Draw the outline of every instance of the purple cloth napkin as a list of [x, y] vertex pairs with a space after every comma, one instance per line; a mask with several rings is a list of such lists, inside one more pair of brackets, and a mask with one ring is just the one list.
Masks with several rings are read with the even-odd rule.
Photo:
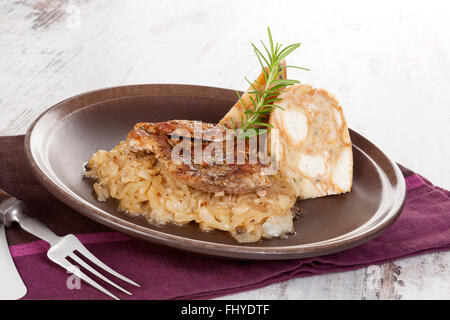
[[[91, 252], [111, 267], [141, 284], [141, 288], [125, 286], [135, 294], [131, 297], [120, 295], [122, 299], [205, 299], [261, 287], [292, 278], [357, 269], [413, 255], [450, 248], [450, 192], [433, 185], [424, 178], [405, 168], [401, 168], [405, 177], [408, 192], [405, 206], [401, 215], [391, 227], [380, 236], [360, 246], [342, 252], [314, 258], [274, 261], [228, 261], [192, 255], [148, 243], [111, 230], [86, 218], [58, 201], [35, 181], [26, 163], [23, 148], [23, 136], [0, 137], [0, 187], [28, 203], [30, 216], [36, 217], [58, 234], [75, 233]], [[76, 286], [69, 274], [46, 258], [47, 244], [26, 233], [17, 226], [6, 231], [14, 261], [28, 289], [28, 293], [24, 299], [108, 299], [104, 295], [82, 282], [81, 289], [68, 289], [67, 281]]]

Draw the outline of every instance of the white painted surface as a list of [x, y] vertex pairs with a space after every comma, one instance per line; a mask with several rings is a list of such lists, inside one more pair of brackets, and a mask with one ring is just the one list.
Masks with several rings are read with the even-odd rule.
[[[371, 3], [358, 1], [188, 1], [23, 0], [18, 1], [0, 0], [0, 135], [23, 134], [32, 121], [44, 110], [65, 98], [90, 90], [117, 85], [143, 83], [186, 83], [246, 90], [245, 76], [252, 78], [258, 74], [258, 66], [249, 44], [266, 38], [265, 26], [270, 26], [275, 38], [283, 43], [302, 42], [302, 47], [289, 57], [289, 63], [310, 68], [311, 72], [292, 70], [289, 76], [334, 93], [343, 107], [349, 126], [373, 141], [393, 159], [422, 174], [438, 185], [450, 190], [450, 40], [449, 7], [446, 2], [380, 1]], [[350, 272], [331, 274], [290, 280], [259, 289], [225, 297], [240, 299], [392, 299], [437, 298], [450, 299], [450, 252], [443, 252], [414, 257]]]

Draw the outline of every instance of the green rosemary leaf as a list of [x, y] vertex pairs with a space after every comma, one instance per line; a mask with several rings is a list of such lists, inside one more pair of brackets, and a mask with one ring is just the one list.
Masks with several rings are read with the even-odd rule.
[[231, 123], [233, 127], [233, 129], [235, 132], [237, 128], [232, 118], [230, 116]]
[[[247, 108], [243, 103], [238, 93], [239, 100], [244, 107], [245, 111], [241, 115], [241, 128], [238, 130], [233, 122], [233, 128], [240, 131], [239, 138], [254, 136], [266, 131], [273, 126], [267, 123], [267, 116], [275, 109], [285, 110], [282, 107], [274, 104], [280, 100], [278, 97], [280, 93], [284, 91], [285, 87], [299, 83], [299, 81], [290, 79], [280, 79], [280, 76], [284, 69], [289, 68], [296, 68], [305, 70], [309, 69], [292, 66], [280, 66], [280, 63], [291, 53], [295, 50], [300, 47], [300, 43], [296, 43], [283, 47], [283, 45], [278, 43], [274, 43], [270, 28], [267, 28], [269, 43], [268, 45], [261, 41], [264, 53], [255, 45], [251, 43], [259, 63], [263, 70], [266, 84], [262, 85], [257, 81], [252, 83], [246, 77], [245, 79], [250, 85], [252, 90], [248, 91], [253, 108]], [[255, 88], [255, 82], [260, 88]], [[259, 129], [264, 126], [265, 129]]]
[[238, 92], [237, 90], [236, 92], [237, 94], [240, 102], [242, 106], [243, 106], [246, 111], [247, 109], [247, 108], [242, 99], [239, 93]]
[[[256, 105], [257, 104], [251, 95], [250, 97], [249, 95], [250, 100], [251, 100], [253, 105]], [[251, 111], [255, 112], [255, 110], [248, 109]]]
[[281, 69], [290, 68], [302, 69], [300, 70], [310, 71], [310, 69], [302, 67], [295, 66], [289, 65], [284, 65], [286, 66], [282, 66], [278, 67]]
[[253, 125], [264, 126], [268, 127], [272, 127], [274, 126], [270, 124], [265, 122], [254, 122]]

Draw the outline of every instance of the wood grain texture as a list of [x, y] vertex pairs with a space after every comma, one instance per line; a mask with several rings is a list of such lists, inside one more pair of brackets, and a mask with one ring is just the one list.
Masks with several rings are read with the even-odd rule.
[[[90, 90], [117, 85], [141, 83], [182, 83], [206, 85], [245, 90], [247, 86], [243, 76], [254, 77], [258, 74], [258, 65], [248, 42], [265, 38], [265, 27], [269, 24], [275, 36], [283, 43], [300, 41], [304, 44], [288, 63], [311, 68], [311, 72], [293, 70], [291, 76], [334, 93], [343, 107], [349, 126], [373, 141], [392, 158], [429, 178], [432, 182], [445, 188], [450, 189], [450, 149], [445, 138], [450, 136], [450, 44], [447, 40], [450, 23], [447, 16], [448, 6], [444, 1], [434, 1], [424, 6], [419, 2], [381, 1], [371, 4], [350, 1], [343, 4], [332, 1], [303, 3], [295, 1], [216, 1], [26, 0], [0, 0], [0, 135], [23, 134], [34, 119], [47, 108], [68, 97]], [[225, 297], [239, 299], [450, 299], [450, 252], [442, 252], [418, 256], [354, 271], [294, 279], [255, 290]], [[283, 13], [283, 19], [274, 19], [274, 8]]]

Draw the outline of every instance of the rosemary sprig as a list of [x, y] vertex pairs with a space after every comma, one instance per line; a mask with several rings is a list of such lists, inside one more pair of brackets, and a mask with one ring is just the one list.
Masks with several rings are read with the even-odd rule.
[[266, 132], [272, 127], [266, 120], [271, 111], [277, 108], [285, 110], [275, 103], [280, 100], [278, 96], [287, 86], [299, 83], [298, 80], [284, 79], [280, 76], [284, 68], [296, 68], [306, 70], [310, 70], [302, 67], [279, 65], [287, 56], [295, 50], [300, 47], [301, 43], [294, 43], [283, 48], [281, 44], [273, 42], [272, 36], [269, 26], [268, 28], [269, 46], [267, 46], [261, 41], [265, 54], [252, 43], [251, 44], [263, 70], [266, 84], [262, 85], [256, 81], [258, 88], [246, 78], [244, 79], [251, 85], [251, 90], [249, 91], [252, 108], [248, 108], [243, 102], [238, 92], [236, 92], [240, 102], [245, 109], [241, 117], [241, 127], [237, 128], [232, 120], [232, 124], [235, 131], [240, 129], [238, 139], [247, 138]]

